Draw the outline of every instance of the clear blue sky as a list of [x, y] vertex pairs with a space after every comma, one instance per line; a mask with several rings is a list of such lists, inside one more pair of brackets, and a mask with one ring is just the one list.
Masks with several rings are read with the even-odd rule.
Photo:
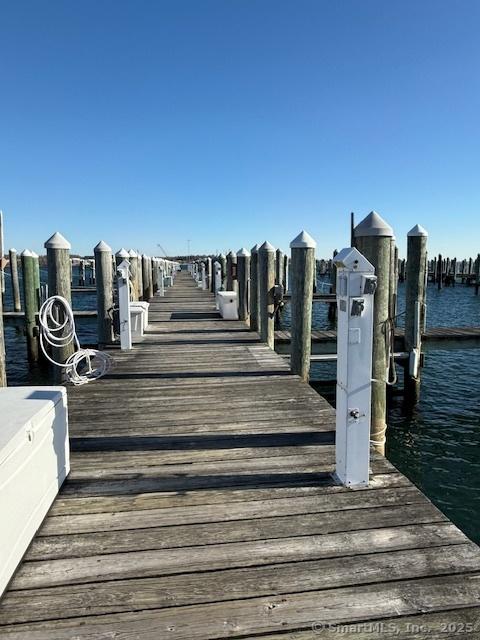
[[154, 253], [159, 242], [171, 253], [186, 252], [188, 238], [193, 252], [235, 249], [266, 239], [283, 248], [304, 227], [317, 239], [321, 256], [348, 243], [350, 210], [355, 210], [358, 220], [374, 208], [394, 227], [402, 253], [408, 228], [419, 222], [430, 231], [430, 251], [462, 256], [480, 252], [480, 0], [150, 0], [41, 1], [0, 0], [0, 206], [6, 218], [6, 245], [40, 250], [49, 235], [58, 229], [71, 241], [74, 252], [88, 253], [101, 238], [117, 249], [122, 245]]

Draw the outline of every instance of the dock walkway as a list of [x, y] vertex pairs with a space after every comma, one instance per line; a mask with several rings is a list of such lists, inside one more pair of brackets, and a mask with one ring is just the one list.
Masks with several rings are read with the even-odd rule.
[[242, 322], [222, 321], [216, 313], [212, 294], [199, 290], [183, 271], [165, 297], [152, 299], [149, 330], [144, 340], [129, 352], [112, 351], [116, 366], [106, 378], [86, 386], [68, 389], [72, 461], [71, 473], [25, 557], [0, 605], [0, 637], [9, 640], [204, 640], [218, 638], [267, 638], [271, 640], [303, 640], [341, 635], [331, 625], [364, 623], [351, 632], [357, 638], [457, 638], [480, 620], [480, 551], [414, 486], [380, 455], [373, 458], [371, 487], [353, 491], [335, 485], [330, 476], [334, 466], [334, 410], [306, 384], [290, 374], [284, 358], [268, 349]]

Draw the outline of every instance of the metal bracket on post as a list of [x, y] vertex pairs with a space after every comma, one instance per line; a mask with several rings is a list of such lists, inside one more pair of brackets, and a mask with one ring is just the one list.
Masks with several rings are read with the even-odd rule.
[[376, 280], [374, 268], [357, 249], [348, 247], [342, 250], [334, 259], [337, 272], [337, 298], [338, 314], [336, 412], [336, 477], [344, 486], [367, 486], [369, 478], [371, 403], [373, 320], [373, 309]]
[[130, 303], [130, 275], [129, 270], [130, 264], [128, 260], [124, 259], [117, 267], [117, 280], [118, 294], [119, 316], [120, 345], [122, 350], [127, 350], [132, 349], [131, 324]]

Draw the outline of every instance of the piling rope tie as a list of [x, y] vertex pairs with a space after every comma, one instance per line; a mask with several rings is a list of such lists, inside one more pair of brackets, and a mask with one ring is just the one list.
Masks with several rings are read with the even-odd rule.
[[[43, 354], [52, 364], [65, 369], [66, 375], [70, 383], [74, 385], [82, 385], [105, 375], [112, 366], [113, 360], [107, 353], [94, 349], [82, 349], [76, 332], [73, 312], [69, 303], [64, 297], [56, 295], [48, 298], [42, 305], [39, 312], [40, 334], [40, 343]], [[76, 351], [63, 363], [57, 362], [48, 354], [47, 345], [54, 348], [66, 347], [72, 343]], [[63, 323], [57, 320], [55, 312], [60, 312], [60, 316], [64, 316]]]
[[376, 436], [380, 438], [378, 440], [370, 439], [370, 444], [380, 447], [384, 445], [386, 441], [386, 435], [387, 425], [385, 425], [382, 429]]

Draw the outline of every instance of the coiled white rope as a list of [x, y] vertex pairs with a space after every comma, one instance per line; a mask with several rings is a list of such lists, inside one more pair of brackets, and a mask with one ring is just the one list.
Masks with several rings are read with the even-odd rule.
[[[106, 374], [112, 365], [113, 360], [107, 353], [93, 349], [82, 349], [76, 332], [73, 312], [68, 301], [61, 296], [56, 295], [48, 298], [42, 305], [39, 312], [40, 334], [40, 342], [43, 353], [50, 362], [59, 367], [65, 368], [65, 372], [68, 379], [73, 385], [82, 385], [99, 378]], [[63, 363], [55, 361], [48, 353], [47, 345], [54, 348], [65, 347], [73, 343], [76, 351]], [[57, 316], [64, 318], [63, 322], [57, 320]]]

